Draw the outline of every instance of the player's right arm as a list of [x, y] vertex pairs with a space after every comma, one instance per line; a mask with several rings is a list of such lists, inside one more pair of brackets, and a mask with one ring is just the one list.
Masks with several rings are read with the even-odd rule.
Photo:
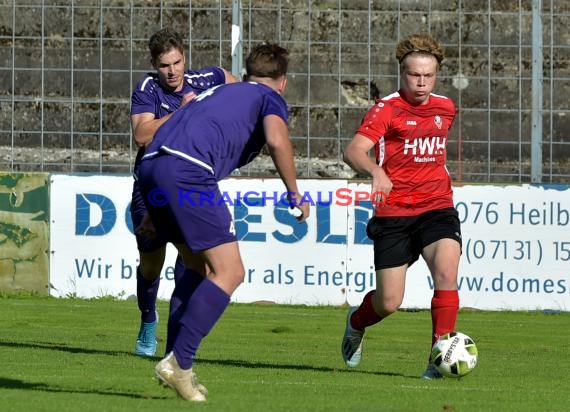
[[[382, 167], [375, 162], [373, 158], [370, 157], [369, 153], [373, 148], [375, 144], [372, 140], [362, 134], [356, 133], [351, 141], [345, 149], [343, 159], [350, 167], [361, 174], [367, 175], [372, 177], [372, 182], [371, 193], [384, 193], [388, 195], [392, 188], [392, 182]], [[380, 203], [383, 199], [375, 199]]]
[[140, 147], [147, 145], [152, 139], [159, 126], [167, 120], [168, 116], [158, 119], [156, 119], [153, 113], [139, 113], [131, 116], [131, 125], [135, 143]]
[[155, 118], [154, 113], [145, 112], [147, 113], [142, 113], [131, 115], [131, 125], [135, 143], [140, 147], [145, 146], [151, 142], [155, 133], [162, 124], [171, 117], [172, 113], [169, 114], [160, 118]]
[[[368, 154], [387, 133], [391, 127], [392, 109], [390, 105], [379, 99], [375, 103], [373, 107], [366, 113], [359, 128], [356, 132], [353, 138], [344, 151], [343, 160], [353, 169], [361, 174], [372, 177], [371, 188], [371, 193], [383, 193], [388, 195], [392, 189], [393, 185], [391, 180], [384, 169], [383, 164], [379, 163]], [[383, 200], [378, 198], [375, 200], [380, 202]]]
[[[156, 118], [154, 113], [150, 112], [143, 112], [139, 113], [131, 114], [131, 125], [135, 143], [140, 147], [148, 145], [152, 140], [158, 128], [170, 118], [174, 112], [168, 114], [160, 118]], [[182, 97], [180, 108], [184, 106], [196, 97], [196, 92], [189, 92]]]

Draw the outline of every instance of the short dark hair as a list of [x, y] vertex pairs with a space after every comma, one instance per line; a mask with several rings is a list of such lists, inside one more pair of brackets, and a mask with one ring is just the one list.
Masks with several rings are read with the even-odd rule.
[[246, 59], [246, 78], [251, 76], [262, 77], [266, 77], [276, 79], [287, 74], [288, 64], [288, 58], [289, 52], [284, 48], [276, 44], [270, 43], [264, 43], [254, 47], [251, 51]]
[[150, 37], [148, 46], [153, 64], [157, 61], [160, 55], [173, 49], [177, 49], [182, 54], [184, 54], [184, 43], [182, 38], [178, 32], [170, 28], [164, 28], [157, 31]]

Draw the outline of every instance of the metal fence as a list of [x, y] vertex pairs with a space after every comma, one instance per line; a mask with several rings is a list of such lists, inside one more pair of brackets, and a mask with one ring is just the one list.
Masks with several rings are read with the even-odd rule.
[[[290, 108], [290, 131], [295, 144], [299, 173], [305, 177], [354, 177], [341, 159], [342, 151], [375, 97], [386, 95], [398, 89], [398, 66], [393, 54], [396, 43], [403, 37], [416, 32], [428, 32], [441, 41], [447, 51], [436, 91], [454, 99], [459, 110], [449, 146], [448, 161], [454, 180], [466, 182], [523, 182], [570, 183], [570, 156], [568, 106], [570, 62], [570, 2], [539, 0], [373, 0], [334, 0], [312, 1], [290, 0], [194, 0], [128, 1], [0, 0], [0, 148], [0, 170], [123, 173], [130, 173], [136, 152], [130, 132], [129, 111], [131, 90], [138, 78], [150, 69], [147, 42], [153, 31], [171, 25], [188, 39], [187, 57], [192, 68], [218, 64], [239, 74], [243, 57], [254, 43], [276, 40], [291, 51], [289, 88], [286, 95]], [[271, 165], [262, 158], [242, 170], [245, 175], [272, 175]]]

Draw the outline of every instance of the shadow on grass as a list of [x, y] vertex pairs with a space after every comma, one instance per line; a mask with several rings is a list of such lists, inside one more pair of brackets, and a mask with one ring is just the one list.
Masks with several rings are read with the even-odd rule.
[[157, 361], [162, 358], [158, 356], [150, 357], [144, 357], [134, 354], [134, 352], [92, 349], [81, 347], [76, 347], [58, 343], [46, 342], [17, 342], [0, 340], [0, 347], [4, 346], [7, 347], [20, 348], [53, 350], [76, 354], [89, 354], [113, 356], [123, 356], [125, 355], [153, 361]]
[[[195, 361], [198, 364], [205, 364], [254, 369], [275, 369], [340, 373], [352, 373], [385, 376], [396, 376], [408, 378], [418, 379], [418, 376], [412, 376], [394, 372], [361, 370], [320, 366], [301, 364], [287, 364], [259, 362], [245, 360], [227, 359], [210, 359], [197, 357]], [[162, 358], [157, 356], [151, 357], [140, 357], [132, 352], [91, 349], [46, 342], [18, 342], [4, 341], [0, 340], [0, 346], [55, 350], [71, 353], [103, 355], [112, 356], [132, 356], [146, 360], [156, 362]], [[2, 378], [0, 378], [0, 386], [2, 383]]]
[[[366, 374], [382, 376], [389, 376], [410, 377], [403, 374], [383, 371], [372, 371], [330, 367], [296, 364], [281, 364], [275, 363], [255, 362], [243, 360], [223, 359], [208, 359], [197, 357], [195, 361], [198, 364], [210, 364], [214, 365], [235, 367], [256, 369], [260, 368], [273, 369], [278, 369], [304, 371], [329, 372], [334, 373], [351, 373]], [[413, 378], [418, 379], [415, 375]]]
[[121, 396], [121, 397], [137, 399], [169, 399], [169, 396], [151, 396], [144, 394], [129, 393], [110, 390], [94, 390], [68, 389], [39, 382], [27, 382], [20, 380], [0, 377], [0, 388], [6, 389], [27, 390], [41, 391], [57, 393], [89, 394], [100, 395]]

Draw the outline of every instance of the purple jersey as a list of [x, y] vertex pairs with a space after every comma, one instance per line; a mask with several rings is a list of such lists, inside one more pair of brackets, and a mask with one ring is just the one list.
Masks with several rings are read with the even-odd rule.
[[177, 92], [166, 90], [160, 85], [157, 73], [149, 73], [138, 82], [132, 94], [131, 101], [131, 115], [143, 113], [153, 113], [156, 118], [161, 118], [178, 109], [183, 96], [192, 91], [198, 94], [207, 89], [217, 85], [225, 83], [225, 75], [222, 69], [215, 67], [211, 67], [198, 70], [186, 70], [184, 74], [184, 80], [182, 89]]
[[287, 122], [287, 104], [279, 94], [266, 85], [250, 82], [242, 82], [215, 87], [201, 94], [187, 105], [175, 113], [157, 131], [143, 159], [152, 158], [162, 151], [198, 165], [214, 175], [218, 181], [229, 175], [232, 171], [249, 163], [258, 155], [266, 142], [263, 125], [263, 118], [268, 115], [277, 115]]
[[[132, 94], [131, 105], [131, 115], [143, 113], [153, 113], [155, 118], [161, 118], [173, 112], [179, 108], [184, 95], [192, 91], [198, 94], [211, 87], [225, 83], [225, 74], [223, 70], [217, 67], [211, 67], [198, 70], [185, 70], [182, 90], [178, 92], [173, 92], [163, 88], [160, 84], [156, 73], [149, 73], [138, 82]], [[132, 199], [130, 209], [132, 221], [135, 228], [141, 224], [147, 211], [137, 180], [141, 160], [145, 151], [144, 147], [139, 149], [135, 162], [133, 173], [135, 179], [133, 183]], [[150, 253], [162, 247], [166, 244], [158, 238], [152, 239], [136, 234], [137, 247], [141, 252]]]
[[[146, 113], [153, 113], [156, 119], [161, 118], [177, 110], [180, 106], [183, 96], [192, 91], [198, 94], [209, 88], [225, 83], [225, 75], [223, 70], [218, 67], [208, 67], [197, 70], [186, 70], [184, 74], [184, 80], [182, 89], [178, 92], [170, 91], [162, 87], [159, 82], [157, 73], [149, 73], [138, 82], [132, 94], [131, 101], [131, 115]], [[140, 149], [135, 162], [135, 170], [144, 152], [144, 149]]]

